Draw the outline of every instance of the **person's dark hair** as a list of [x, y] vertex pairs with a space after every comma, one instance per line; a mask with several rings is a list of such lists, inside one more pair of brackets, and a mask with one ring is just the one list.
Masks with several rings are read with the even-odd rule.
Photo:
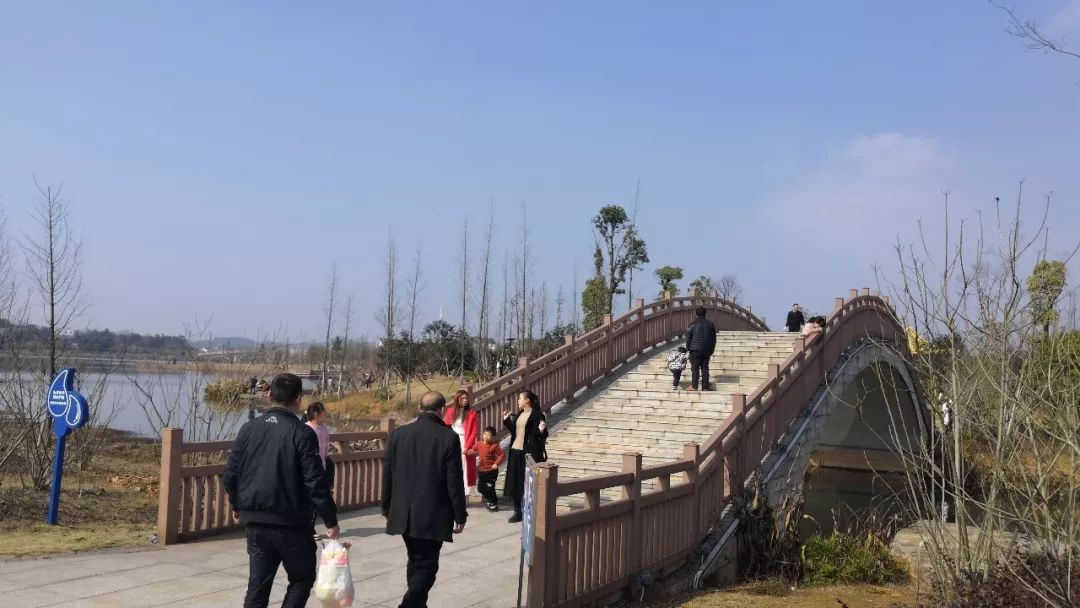
[[519, 394], [525, 396], [531, 407], [535, 409], [539, 407], [539, 399], [537, 395], [533, 392], [529, 390], [522, 390]]
[[705, 317], [707, 312], [705, 308], [703, 307], [698, 307], [695, 312], [696, 316], [700, 318], [704, 318]]
[[446, 402], [444, 395], [435, 391], [431, 391], [424, 394], [421, 399], [420, 406], [421, 411], [426, 412], [437, 412], [445, 408]]
[[497, 435], [496, 429], [492, 426], [487, 426], [483, 428], [483, 432], [486, 433], [490, 433], [493, 437]]
[[292, 405], [302, 396], [302, 382], [300, 378], [294, 374], [288, 373], [282, 373], [275, 376], [270, 384], [270, 398], [273, 403], [288, 406]]
[[687, 351], [687, 350], [686, 346], [679, 346], [678, 348], [678, 352], [682, 353], [686, 353]]
[[310, 421], [314, 420], [318, 415], [327, 411], [325, 405], [321, 402], [314, 402], [307, 407], [305, 414], [305, 420]]

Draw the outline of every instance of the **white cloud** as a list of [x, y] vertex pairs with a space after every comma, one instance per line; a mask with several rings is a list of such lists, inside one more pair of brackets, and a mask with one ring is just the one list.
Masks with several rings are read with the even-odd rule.
[[925, 217], [931, 225], [941, 219], [941, 191], [946, 188], [955, 163], [952, 155], [936, 137], [887, 132], [859, 135], [825, 150], [814, 167], [765, 194], [757, 206], [751, 224], [759, 228], [737, 237], [742, 249], [752, 254], [740, 258], [740, 272], [747, 276], [748, 298], [777, 307], [779, 302], [804, 301], [816, 312], [827, 312], [833, 297], [846, 294], [848, 288], [875, 286], [873, 268], [877, 263], [887, 268], [894, 265], [894, 246], [899, 235], [907, 241], [918, 228], [918, 220]]
[[910, 223], [915, 220], [911, 213], [933, 204], [936, 195], [943, 187], [944, 176], [951, 163], [951, 156], [935, 138], [897, 133], [882, 133], [857, 136], [825, 154], [817, 168], [789, 183], [767, 197], [762, 210], [771, 217], [780, 220], [780, 225], [790, 230], [804, 231], [808, 222], [858, 234], [875, 233], [880, 240], [882, 231], [891, 230], [894, 237], [898, 222]]
[[1067, 0], [1065, 4], [1048, 19], [1045, 26], [1045, 30], [1049, 35], [1057, 37], [1067, 37], [1070, 41], [1080, 36], [1080, 0]]

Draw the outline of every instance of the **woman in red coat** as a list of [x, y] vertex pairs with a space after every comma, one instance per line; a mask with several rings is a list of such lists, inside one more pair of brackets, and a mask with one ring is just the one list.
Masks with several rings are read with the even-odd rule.
[[470, 408], [471, 398], [470, 394], [464, 390], [458, 390], [449, 406], [445, 409], [444, 422], [459, 434], [463, 452], [463, 477], [465, 481], [465, 495], [469, 496], [476, 493], [477, 477], [476, 444], [479, 438], [478, 417], [477, 413]]

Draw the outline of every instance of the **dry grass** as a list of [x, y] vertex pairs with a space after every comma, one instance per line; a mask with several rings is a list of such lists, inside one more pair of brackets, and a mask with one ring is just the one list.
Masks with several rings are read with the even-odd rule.
[[122, 432], [113, 433], [85, 472], [70, 468], [65, 474], [60, 504], [59, 526], [49, 526], [43, 523], [48, 505], [48, 491], [23, 488], [15, 475], [0, 476], [0, 557], [50, 554], [84, 550], [148, 544], [156, 522], [159, 457], [158, 447], [152, 442], [132, 438]]
[[153, 527], [153, 522], [138, 524], [121, 522], [103, 523], [82, 523], [69, 526], [65, 525], [50, 526], [43, 523], [32, 523], [24, 522], [18, 526], [7, 527], [6, 523], [0, 529], [0, 558], [52, 555], [80, 551], [119, 547], [148, 546]]
[[916, 590], [909, 586], [882, 586], [860, 585], [791, 588], [778, 581], [768, 581], [748, 584], [730, 589], [704, 591], [690, 596], [684, 596], [660, 603], [652, 604], [653, 608], [819, 608], [831, 606], [839, 608], [846, 606], [850, 608], [898, 608], [916, 605]]
[[[346, 395], [339, 399], [333, 396], [305, 397], [303, 405], [305, 408], [311, 401], [321, 401], [327, 404], [329, 411], [337, 418], [376, 421], [390, 414], [412, 414], [415, 408], [402, 403], [405, 393], [405, 384], [399, 381], [391, 384], [391, 398], [389, 402], [380, 396], [377, 384], [371, 388]], [[430, 390], [440, 391], [449, 399], [460, 386], [457, 377], [445, 376], [434, 376], [425, 381], [413, 380], [411, 388], [414, 403], [424, 393]]]

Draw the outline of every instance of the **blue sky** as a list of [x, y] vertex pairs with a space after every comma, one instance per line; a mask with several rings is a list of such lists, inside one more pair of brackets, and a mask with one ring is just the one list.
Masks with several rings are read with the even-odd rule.
[[[998, 196], [1011, 201], [1022, 177], [1031, 209], [1052, 190], [1051, 254], [1064, 253], [1080, 232], [1080, 61], [1034, 52], [1005, 32], [1006, 16], [984, 1], [874, 3], [854, 0], [825, 3], [789, 2], [737, 7], [708, 2], [399, 3], [36, 2], [0, 4], [0, 205], [14, 234], [26, 229], [34, 179], [63, 184], [83, 246], [89, 326], [176, 333], [195, 318], [212, 318], [215, 335], [255, 334], [285, 325], [293, 339], [318, 335], [324, 278], [336, 260], [345, 292], [355, 296], [354, 333], [376, 334], [385, 236], [394, 229], [403, 271], [422, 240], [424, 317], [458, 317], [456, 262], [461, 222], [468, 216], [477, 245], [492, 200], [499, 233], [494, 274], [500, 284], [502, 256], [515, 254], [521, 202], [528, 204], [537, 286], [570, 290], [575, 262], [582, 282], [590, 266], [590, 218], [603, 203], [628, 203], [641, 182], [640, 223], [653, 260], [642, 288], [654, 295], [653, 268], [666, 264], [683, 266], [688, 275], [735, 273], [746, 286], [745, 300], [775, 324], [794, 299], [822, 312], [850, 287], [874, 286], [874, 263], [894, 269], [892, 243], [913, 238], [917, 219], [938, 223], [942, 189], [950, 189], [955, 213], [972, 216]], [[1080, 0], [1024, 1], [1019, 12], [1080, 46]]]

